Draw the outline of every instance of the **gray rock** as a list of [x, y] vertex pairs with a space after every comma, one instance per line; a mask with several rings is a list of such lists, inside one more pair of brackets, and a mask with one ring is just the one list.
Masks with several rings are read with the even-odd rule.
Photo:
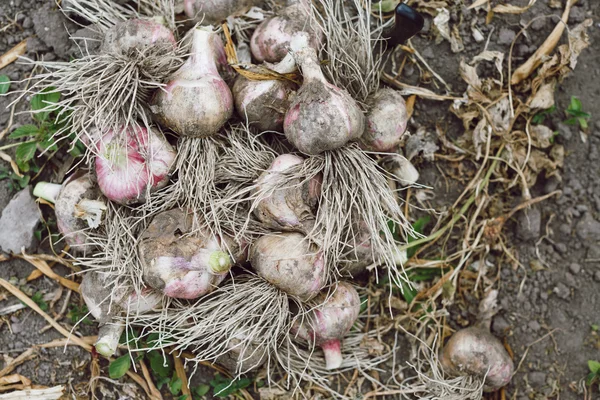
[[516, 33], [514, 31], [507, 28], [502, 28], [500, 31], [497, 43], [501, 45], [510, 45], [516, 37]]
[[565, 275], [565, 283], [570, 287], [577, 287], [577, 283], [574, 277], [571, 273], [567, 272]]
[[576, 231], [577, 235], [580, 239], [584, 241], [590, 240], [597, 241], [600, 237], [600, 222], [596, 221], [592, 215], [588, 211], [583, 217], [576, 225]]
[[493, 318], [492, 325], [492, 332], [498, 336], [502, 336], [506, 334], [507, 329], [509, 329], [511, 325], [510, 324], [503, 316], [498, 315]]
[[541, 327], [539, 323], [537, 321], [533, 320], [528, 323], [528, 328], [534, 332], [538, 332]]
[[558, 243], [554, 246], [556, 250], [556, 251], [562, 255], [566, 254], [568, 250], [568, 248], [566, 244], [564, 243]]
[[29, 29], [33, 27], [33, 22], [31, 18], [30, 17], [26, 17], [23, 22], [22, 25], [24, 29]]
[[531, 27], [532, 29], [537, 31], [541, 30], [545, 28], [547, 24], [547, 19], [545, 18], [538, 18], [532, 22]]
[[540, 236], [541, 228], [541, 213], [539, 209], [535, 208], [531, 208], [523, 211], [519, 213], [517, 224], [517, 236], [524, 240], [531, 240], [536, 239]]
[[38, 208], [30, 192], [29, 186], [16, 194], [3, 211], [0, 220], [0, 248], [6, 252], [20, 253], [22, 247], [29, 248], [33, 245], [35, 239], [34, 232], [40, 217]]
[[40, 9], [33, 13], [33, 22], [36, 35], [48, 46], [53, 48], [55, 53], [60, 57], [67, 57], [71, 44], [69, 37], [69, 31], [74, 31], [77, 27], [60, 12], [53, 9], [47, 6]]
[[536, 387], [540, 387], [545, 385], [546, 383], [546, 374], [543, 372], [530, 372], [528, 375], [529, 382], [532, 386]]
[[589, 247], [587, 252], [586, 257], [589, 260], [600, 260], [600, 246], [594, 245], [593, 245]]
[[570, 270], [572, 274], [577, 275], [581, 270], [581, 265], [576, 263], [573, 263], [569, 265], [569, 270]]
[[569, 141], [572, 137], [572, 135], [573, 135], [571, 126], [567, 125], [563, 123], [559, 123], [557, 128], [561, 139], [565, 141]]
[[568, 299], [570, 295], [570, 291], [569, 288], [563, 283], [561, 282], [557, 284], [557, 286], [553, 289], [553, 293], [555, 293], [559, 298], [564, 299]]

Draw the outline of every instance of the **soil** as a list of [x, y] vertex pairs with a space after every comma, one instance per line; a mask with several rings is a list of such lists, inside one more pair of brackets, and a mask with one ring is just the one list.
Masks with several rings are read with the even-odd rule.
[[[499, 276], [497, 283], [501, 311], [493, 320], [492, 330], [498, 337], [505, 338], [513, 353], [517, 371], [506, 391], [506, 398], [519, 400], [532, 399], [569, 399], [599, 398], [598, 387], [590, 394], [584, 383], [588, 371], [587, 360], [600, 360], [600, 256], [600, 104], [600, 2], [593, 0], [579, 0], [571, 12], [569, 27], [593, 17], [594, 23], [589, 30], [592, 45], [581, 54], [575, 72], [559, 85], [556, 94], [556, 110], [544, 123], [558, 133], [555, 140], [566, 148], [566, 157], [561, 179], [541, 179], [531, 191], [534, 198], [560, 189], [563, 193], [518, 213], [505, 224], [503, 233], [511, 253], [519, 262], [508, 263], [494, 251], [489, 253], [490, 274]], [[425, 30], [411, 41], [433, 70], [447, 82], [453, 94], [460, 95], [467, 89], [459, 74], [460, 58], [469, 60], [486, 48], [508, 54], [512, 43], [522, 26], [538, 16], [561, 16], [564, 0], [559, 8], [551, 8], [557, 1], [539, 0], [526, 13], [519, 15], [495, 15], [488, 26], [485, 22], [486, 12], [467, 9], [469, 2], [450, 1], [451, 23], [459, 23], [465, 50], [455, 54], [447, 41], [434, 41], [432, 18], [427, 17]], [[54, 0], [3, 0], [0, 5], [0, 55], [21, 41], [28, 40], [26, 57], [50, 60], [69, 57], [75, 51], [66, 34], [65, 27], [73, 31], [74, 27], [55, 10]], [[90, 374], [91, 355], [76, 346], [41, 350], [38, 357], [17, 367], [16, 372], [41, 385], [64, 384], [75, 396], [84, 393]], [[41, 330], [48, 324], [38, 315], [27, 308], [10, 315], [0, 315], [0, 367], [34, 344], [46, 343], [62, 336], [53, 329]], [[463, 131], [462, 124], [449, 110], [451, 103], [418, 99], [409, 130], [424, 129], [429, 140], [441, 147], [435, 127], [442, 127], [451, 136]], [[25, 261], [14, 258], [0, 264], [0, 278], [20, 280], [19, 285], [31, 294], [39, 291], [60, 298], [50, 309], [58, 313], [66, 300], [71, 304], [82, 304], [75, 293], [70, 297], [52, 280], [43, 277], [25, 284], [24, 280], [34, 268]], [[463, 189], [455, 183], [448, 185], [443, 175], [444, 162], [417, 156], [416, 165], [421, 173], [421, 183], [433, 187], [435, 209], [448, 208]], [[538, 18], [514, 44], [513, 67], [518, 66], [535, 51], [556, 25], [558, 17]], [[564, 111], [569, 105], [572, 96], [577, 96], [591, 116], [589, 135], [582, 135], [577, 127], [564, 124]], [[475, 318], [476, 300], [466, 307], [451, 307], [450, 325], [459, 328]], [[0, 70], [15, 82], [31, 73], [31, 65], [13, 63]], [[430, 84], [419, 82], [419, 73], [413, 65], [407, 63], [400, 78], [404, 82], [436, 89]], [[17, 113], [28, 109], [28, 100], [17, 103], [12, 129], [31, 122], [30, 115]], [[5, 129], [12, 111], [7, 107], [16, 95], [0, 98], [0, 128]], [[4, 179], [0, 184], [0, 210], [4, 208], [13, 195]], [[474, 40], [469, 28], [474, 19], [486, 40], [479, 42]], [[212, 375], [211, 369], [202, 369], [194, 376], [194, 382], [208, 382]], [[9, 296], [0, 303], [0, 309], [18, 303], [14, 297]], [[94, 335], [95, 325], [76, 328], [83, 334]], [[105, 398], [119, 398], [109, 394], [117, 387], [107, 382]], [[64, 276], [71, 272], [59, 265], [54, 271]], [[71, 321], [64, 317], [59, 320], [69, 330], [72, 326]], [[107, 364], [102, 362], [102, 376], [108, 376]], [[528, 0], [509, 2], [524, 6]], [[22, 88], [24, 84], [18, 83], [11, 88]], [[493, 6], [501, 2], [492, 0]], [[519, 201], [515, 194], [514, 205]]]

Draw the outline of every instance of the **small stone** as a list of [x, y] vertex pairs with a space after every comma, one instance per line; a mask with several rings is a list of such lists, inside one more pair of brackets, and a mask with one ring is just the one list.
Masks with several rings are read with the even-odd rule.
[[591, 213], [587, 212], [581, 220], [577, 223], [576, 228], [576, 232], [578, 237], [583, 241], [593, 240], [597, 240], [600, 236], [600, 222], [595, 220]]
[[497, 43], [501, 45], [510, 45], [514, 40], [516, 36], [516, 34], [514, 31], [507, 28], [502, 28], [500, 31]]
[[20, 253], [22, 247], [29, 249], [33, 244], [35, 239], [34, 232], [40, 217], [38, 208], [30, 192], [30, 187], [27, 187], [16, 194], [11, 200], [5, 209], [4, 209], [0, 218], [0, 249], [6, 252]]
[[554, 246], [556, 250], [556, 251], [562, 255], [566, 254], [568, 250], [568, 248], [566, 244], [564, 243], [558, 243]]
[[524, 240], [531, 240], [536, 239], [540, 236], [541, 228], [541, 213], [539, 209], [535, 208], [531, 208], [519, 213], [517, 227], [517, 236]]
[[505, 335], [507, 330], [510, 328], [510, 323], [502, 316], [498, 315], [493, 318], [492, 326], [492, 330], [496, 335], [501, 336]]
[[533, 320], [528, 323], [528, 325], [529, 329], [535, 332], [539, 331], [540, 327], [541, 328], [540, 324], [537, 321]]
[[31, 18], [30, 17], [26, 17], [23, 22], [22, 25], [24, 29], [29, 29], [33, 27], [33, 22]]
[[577, 275], [581, 270], [581, 265], [576, 263], [573, 263], [569, 265], [569, 270], [570, 270], [572, 274]]
[[546, 374], [543, 372], [532, 372], [528, 374], [529, 382], [532, 386], [539, 387], [544, 386], [546, 383]]
[[576, 281], [574, 277], [571, 273], [567, 272], [566, 274], [565, 272], [565, 283], [570, 287], [576, 287], [577, 285]]
[[564, 299], [568, 299], [570, 295], [570, 291], [568, 287], [564, 284], [561, 282], [557, 284], [557, 286], [553, 289], [553, 293], [555, 293], [559, 298]]
[[547, 19], [545, 18], [536, 18], [531, 24], [531, 28], [534, 30], [539, 31], [545, 28], [547, 24]]
[[600, 282], [600, 271], [596, 271], [596, 274], [595, 272], [594, 277], [595, 281]]
[[558, 127], [559, 137], [564, 141], [569, 141], [572, 137], [572, 130], [570, 126], [563, 123], [559, 123], [557, 129]]

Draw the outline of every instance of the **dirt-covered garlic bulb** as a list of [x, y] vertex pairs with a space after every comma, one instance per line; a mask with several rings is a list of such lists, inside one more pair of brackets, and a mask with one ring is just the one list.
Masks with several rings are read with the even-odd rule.
[[228, 16], [241, 13], [253, 6], [257, 6], [264, 2], [264, 0], [184, 0], [184, 10], [187, 17], [196, 21], [202, 21], [203, 24], [216, 24], [225, 20]]
[[221, 38], [209, 27], [195, 27], [192, 34], [191, 54], [184, 64], [170, 79], [165, 88], [156, 91], [152, 100], [151, 109], [161, 125], [172, 130], [181, 136], [194, 137], [208, 137], [215, 134], [229, 119], [233, 112], [233, 99], [232, 94], [227, 84], [219, 73], [220, 59], [225, 52]]
[[268, 169], [259, 177], [257, 184], [259, 195], [267, 196], [259, 201], [254, 210], [254, 214], [265, 226], [277, 230], [302, 232], [308, 234], [314, 226], [315, 218], [315, 211], [321, 192], [321, 175], [305, 181], [298, 179], [288, 179], [283, 187], [275, 189], [275, 184], [283, 179], [285, 172], [295, 166], [301, 165], [304, 161], [301, 157], [290, 154], [284, 154], [277, 157]]
[[193, 299], [213, 291], [225, 278], [236, 261], [243, 261], [244, 255], [244, 249], [234, 243], [231, 239], [215, 235], [205, 228], [194, 229], [194, 215], [190, 212], [177, 208], [156, 215], [142, 235], [138, 249], [143, 269], [143, 276], [146, 283], [153, 288], [160, 291], [167, 296], [176, 298]]
[[365, 124], [365, 118], [358, 104], [348, 92], [329, 83], [322, 72], [316, 51], [307, 45], [307, 38], [305, 34], [301, 34], [294, 37], [291, 43], [291, 48], [296, 61], [300, 68], [304, 79], [303, 83], [286, 114], [284, 122], [284, 132], [288, 140], [300, 151], [309, 155], [316, 155], [325, 151], [337, 149], [352, 141], [358, 140], [363, 135]]
[[132, 19], [119, 22], [106, 31], [100, 49], [104, 53], [111, 53], [126, 56], [132, 53], [142, 53], [150, 46], [156, 47], [163, 46], [168, 49], [174, 49], [178, 46], [173, 32], [156, 20], [152, 19]]
[[324, 291], [309, 304], [317, 306], [310, 310], [307, 315], [296, 319], [292, 328], [292, 333], [301, 341], [320, 346], [324, 352], [326, 363], [326, 368], [330, 370], [338, 368], [342, 365], [343, 360], [341, 351], [342, 345], [341, 341], [357, 320], [360, 310], [360, 298], [353, 286], [346, 282], [339, 282], [332, 292]]
[[100, 327], [95, 347], [99, 354], [109, 357], [116, 353], [120, 337], [125, 328], [124, 324], [119, 322], [116, 317], [127, 314], [132, 315], [145, 313], [157, 307], [162, 302], [162, 295], [150, 289], [143, 289], [139, 294], [130, 288], [122, 288], [114, 287], [109, 275], [95, 271], [86, 271], [79, 289], [91, 315], [100, 323]]
[[408, 122], [408, 114], [405, 101], [401, 95], [395, 90], [388, 88], [383, 88], [367, 99], [368, 111], [366, 115], [366, 127], [360, 141], [362, 147], [367, 150], [377, 152], [388, 152], [394, 150], [399, 144], [406, 129]]
[[53, 203], [57, 222], [57, 227], [67, 243], [77, 251], [88, 252], [93, 246], [87, 242], [86, 230], [98, 228], [101, 223], [103, 213], [106, 209], [105, 199], [90, 174], [83, 172], [77, 172], [65, 180], [62, 185], [45, 182], [38, 183], [34, 189], [34, 195]]
[[308, 45], [314, 49], [318, 49], [323, 41], [323, 34], [320, 27], [310, 25], [308, 17], [311, 11], [311, 5], [310, 0], [288, 0], [286, 8], [278, 15], [266, 20], [259, 25], [255, 31], [251, 39], [251, 51], [256, 60], [260, 62], [279, 62], [286, 56], [289, 50], [291, 40], [295, 34], [303, 32], [308, 36]]
[[324, 285], [326, 280], [326, 274], [322, 251], [310, 243], [304, 235], [290, 232], [290, 233], [264, 235], [254, 242], [250, 250], [250, 259], [252, 266], [262, 278], [286, 293], [302, 301], [307, 301], [317, 296]]
[[109, 131], [95, 144], [97, 151], [95, 159], [95, 167], [98, 185], [103, 194], [109, 199], [120, 204], [131, 204], [145, 201], [146, 195], [163, 187], [168, 183], [169, 175], [174, 167], [176, 152], [166, 139], [162, 133], [152, 128], [148, 129], [138, 126], [132, 126], [121, 131]]
[[497, 302], [497, 290], [492, 290], [487, 292], [479, 306], [478, 321], [474, 326], [460, 330], [453, 334], [444, 347], [441, 353], [440, 362], [445, 372], [453, 376], [466, 375], [471, 375], [484, 380], [484, 391], [494, 391], [507, 385], [510, 381], [514, 372], [514, 364], [510, 356], [500, 340], [490, 333], [490, 326], [493, 315], [498, 311]]
[[[282, 131], [284, 117], [290, 105], [290, 96], [295, 92], [297, 85], [291, 81], [283, 80], [250, 80], [241, 75], [236, 80], [232, 90], [235, 102], [236, 111], [243, 120], [247, 120], [250, 124], [262, 132], [267, 131]], [[296, 69], [296, 65], [293, 56], [288, 54], [282, 61], [275, 65], [266, 65], [271, 69], [281, 74], [287, 74], [292, 72]]]

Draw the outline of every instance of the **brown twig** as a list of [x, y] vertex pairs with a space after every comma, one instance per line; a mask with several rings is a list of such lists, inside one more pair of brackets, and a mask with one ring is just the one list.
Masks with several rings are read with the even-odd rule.
[[24, 54], [26, 50], [27, 39], [25, 39], [12, 48], [4, 54], [0, 56], [0, 69], [1, 69], [15, 61], [20, 56]]
[[[152, 399], [163, 400], [162, 396], [160, 392], [156, 387], [153, 381], [149, 371], [143, 360], [138, 360], [141, 367], [143, 376], [145, 379], [149, 389]], [[191, 400], [191, 395], [186, 399]], [[184, 390], [183, 394], [187, 394]], [[187, 388], [187, 381], [185, 385]]]
[[179, 379], [181, 380], [182, 384], [182, 394], [189, 396], [185, 399], [192, 400], [192, 395], [188, 384], [188, 380], [184, 366], [183, 361], [182, 363], [181, 354], [180, 356], [173, 354], [175, 370]]
[[554, 49], [558, 43], [567, 24], [571, 8], [578, 0], [568, 0], [561, 19], [554, 29], [544, 42], [532, 56], [514, 72], [511, 78], [511, 84], [516, 85], [531, 75], [531, 74], [543, 61], [544, 57], [547, 57]]

